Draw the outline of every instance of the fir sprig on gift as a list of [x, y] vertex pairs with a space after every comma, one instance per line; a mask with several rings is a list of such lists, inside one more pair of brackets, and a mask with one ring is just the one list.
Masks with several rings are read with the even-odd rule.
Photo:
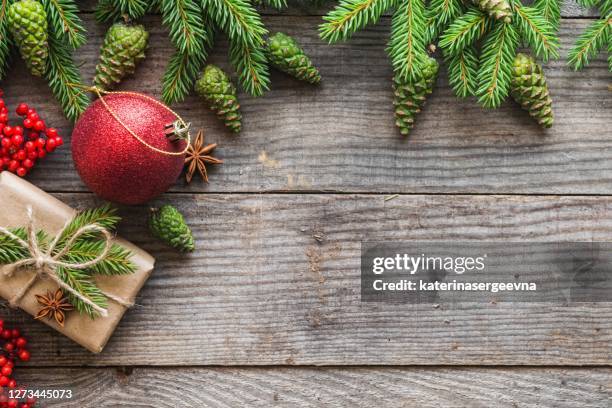
[[[82, 21], [78, 15], [78, 8], [74, 0], [40, 0], [42, 7], [35, 2], [29, 2], [6, 0], [0, 0], [0, 79], [3, 79], [7, 72], [10, 60], [10, 51], [13, 46], [31, 47], [35, 44], [43, 49], [48, 53], [41, 67], [36, 60], [32, 66], [30, 61], [25, 60], [33, 73], [46, 78], [53, 93], [60, 103], [67, 118], [75, 121], [90, 103], [86, 95], [69, 84], [83, 84], [73, 57], [73, 52], [85, 43], [86, 39]], [[11, 26], [9, 19], [9, 8], [16, 7], [14, 15], [21, 20], [15, 22], [16, 26]], [[15, 34], [28, 39], [21, 44], [16, 40]], [[38, 25], [37, 21], [46, 21], [47, 28]], [[40, 58], [36, 55], [28, 54], [27, 57], [33, 59]], [[38, 5], [35, 10], [31, 5]], [[34, 43], [42, 39], [40, 44]], [[37, 35], [27, 35], [34, 32]]]
[[[96, 264], [84, 270], [76, 269], [63, 266], [57, 266], [56, 271], [59, 278], [79, 293], [85, 296], [99, 307], [108, 308], [108, 299], [96, 284], [94, 276], [99, 275], [114, 276], [135, 273], [136, 267], [130, 260], [131, 252], [118, 244], [113, 243], [107, 256]], [[114, 230], [120, 219], [116, 214], [116, 210], [108, 205], [84, 211], [75, 216], [63, 231], [51, 256], [59, 254], [69, 242], [71, 237], [80, 229], [87, 225], [95, 224], [110, 231]], [[66, 254], [59, 259], [65, 263], [74, 264], [88, 262], [96, 259], [103, 251], [105, 243], [97, 232], [83, 233], [71, 246]], [[12, 238], [0, 233], [0, 265], [11, 264], [30, 257], [29, 251]], [[68, 294], [69, 301], [79, 312], [95, 318], [98, 314], [92, 307], [75, 296]], [[40, 229], [37, 234], [39, 248], [43, 251], [47, 251], [51, 242], [51, 237]], [[27, 243], [28, 239], [25, 228], [20, 227], [9, 230]]]
[[600, 14], [600, 18], [590, 24], [579, 37], [574, 46], [570, 51], [568, 55], [568, 61], [570, 66], [575, 70], [579, 70], [588, 65], [591, 59], [604, 49], [608, 52], [608, 62], [609, 70], [612, 71], [612, 0], [579, 0], [580, 4], [586, 7], [598, 7]]

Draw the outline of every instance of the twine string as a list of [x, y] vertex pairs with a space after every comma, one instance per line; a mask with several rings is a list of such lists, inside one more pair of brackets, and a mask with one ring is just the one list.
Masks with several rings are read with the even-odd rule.
[[[64, 290], [88, 305], [102, 316], [108, 316], [108, 310], [98, 305], [86, 296], [77, 291], [61, 279], [57, 271], [58, 267], [82, 270], [92, 267], [107, 257], [112, 247], [112, 237], [109, 231], [97, 224], [89, 224], [80, 228], [71, 235], [61, 250], [54, 254], [58, 244], [70, 224], [70, 219], [62, 228], [49, 245], [46, 251], [42, 250], [35, 228], [32, 207], [28, 205], [27, 210], [28, 223], [26, 227], [27, 237], [27, 242], [5, 228], [0, 226], [0, 233], [9, 237], [29, 252], [29, 257], [9, 265], [4, 272], [4, 276], [11, 278], [17, 271], [24, 270], [29, 266], [34, 267], [35, 273], [29, 280], [9, 301], [10, 307], [17, 307], [21, 300], [38, 279], [50, 279]], [[85, 262], [77, 263], [65, 262], [61, 260], [70, 250], [81, 236], [92, 232], [101, 234], [105, 245], [100, 254], [93, 259]], [[135, 304], [110, 294], [101, 291], [103, 295], [125, 307], [131, 307]]]
[[186, 127], [187, 123], [183, 120], [181, 116], [169, 107], [153, 98], [146, 95], [134, 92], [124, 91], [107, 91], [95, 86], [87, 86], [79, 84], [71, 83], [68, 85], [86, 90], [95, 93], [99, 98], [105, 108], [118, 123], [123, 127], [137, 140], [146, 147], [158, 153], [170, 156], [181, 156], [187, 153], [188, 150], [191, 143], [191, 135], [187, 131], [186, 146], [181, 152], [172, 152], [160, 149], [152, 145], [143, 139], [127, 126], [124, 122], [108, 104], [102, 95], [113, 94], [120, 94], [138, 97], [145, 99], [156, 104], [174, 115], [182, 126]]

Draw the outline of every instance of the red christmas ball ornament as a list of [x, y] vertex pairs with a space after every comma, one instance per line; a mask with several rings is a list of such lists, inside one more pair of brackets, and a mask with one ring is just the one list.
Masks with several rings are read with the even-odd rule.
[[121, 204], [142, 204], [165, 192], [178, 178], [184, 166], [186, 140], [173, 140], [165, 135], [167, 127], [176, 121], [177, 117], [168, 107], [148, 96], [132, 92], [118, 92], [104, 95], [91, 104], [76, 123], [72, 135], [72, 154], [76, 169], [84, 183], [96, 194], [104, 199]]

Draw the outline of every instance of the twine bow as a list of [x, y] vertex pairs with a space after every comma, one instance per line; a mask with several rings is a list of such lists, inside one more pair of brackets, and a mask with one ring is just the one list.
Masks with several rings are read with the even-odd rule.
[[[24, 287], [19, 290], [9, 301], [10, 307], [17, 307], [20, 301], [34, 284], [37, 279], [48, 279], [54, 282], [61, 288], [92, 308], [102, 316], [108, 316], [108, 310], [98, 305], [86, 296], [78, 292], [60, 278], [57, 272], [58, 267], [82, 270], [92, 267], [107, 257], [112, 247], [112, 237], [109, 231], [95, 223], [86, 225], [80, 228], [72, 234], [62, 249], [54, 254], [60, 240], [72, 220], [69, 220], [55, 237], [44, 252], [39, 242], [34, 224], [32, 207], [28, 205], [27, 210], [28, 223], [26, 227], [27, 235], [27, 242], [5, 228], [0, 227], [0, 232], [14, 240], [29, 252], [29, 257], [9, 265], [4, 272], [4, 276], [11, 278], [18, 271], [29, 269], [34, 269], [35, 273]], [[63, 258], [82, 235], [96, 231], [101, 234], [105, 244], [103, 251], [95, 258], [89, 261], [81, 263], [74, 263], [62, 261]], [[103, 295], [125, 307], [132, 307], [134, 304], [108, 293], [102, 292]]]

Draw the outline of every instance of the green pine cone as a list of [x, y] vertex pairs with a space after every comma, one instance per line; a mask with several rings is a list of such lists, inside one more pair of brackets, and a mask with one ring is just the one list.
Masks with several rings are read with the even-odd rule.
[[511, 22], [512, 13], [512, 9], [508, 0], [472, 0], [472, 3], [477, 6], [491, 17], [509, 23]]
[[137, 64], [145, 58], [145, 50], [147, 46], [149, 34], [142, 25], [129, 25], [122, 23], [117, 23], [110, 27], [106, 34], [101, 50], [100, 56], [100, 60], [96, 67], [96, 73], [94, 79], [95, 85], [105, 89], [110, 88], [121, 81], [126, 76], [134, 73]]
[[34, 0], [21, 0], [14, 3], [9, 7], [8, 14], [8, 25], [10, 32], [18, 47], [21, 55], [31, 73], [36, 76], [41, 76], [45, 74], [48, 55], [48, 36], [47, 32], [48, 26], [46, 13], [42, 4]]
[[165, 205], [158, 209], [153, 209], [149, 221], [149, 227], [152, 234], [156, 237], [164, 241], [171, 246], [183, 252], [190, 252], [195, 249], [194, 240], [191, 230], [185, 222], [183, 215], [174, 207], [170, 205]]
[[536, 63], [534, 59], [527, 55], [520, 53], [514, 59], [512, 75], [511, 92], [513, 98], [544, 128], [550, 128], [553, 123], [552, 100], [549, 94], [545, 76], [540, 65]]
[[208, 64], [195, 85], [196, 92], [205, 100], [207, 101], [210, 107], [225, 124], [228, 128], [237, 133], [241, 131], [241, 122], [242, 116], [240, 112], [240, 106], [237, 99], [236, 92], [236, 88], [227, 74], [215, 65]]
[[437, 61], [433, 58], [429, 57], [427, 62], [419, 79], [415, 81], [407, 81], [397, 76], [394, 77], [394, 98], [396, 125], [399, 129], [402, 135], [408, 135], [414, 124], [415, 115], [420, 111], [425, 102], [427, 95], [431, 94], [436, 80], [439, 68]]
[[300, 80], [308, 82], [312, 84], [318, 84], [322, 78], [310, 59], [304, 52], [293, 38], [283, 33], [279, 32], [268, 38], [266, 49], [269, 62], [278, 69]]

